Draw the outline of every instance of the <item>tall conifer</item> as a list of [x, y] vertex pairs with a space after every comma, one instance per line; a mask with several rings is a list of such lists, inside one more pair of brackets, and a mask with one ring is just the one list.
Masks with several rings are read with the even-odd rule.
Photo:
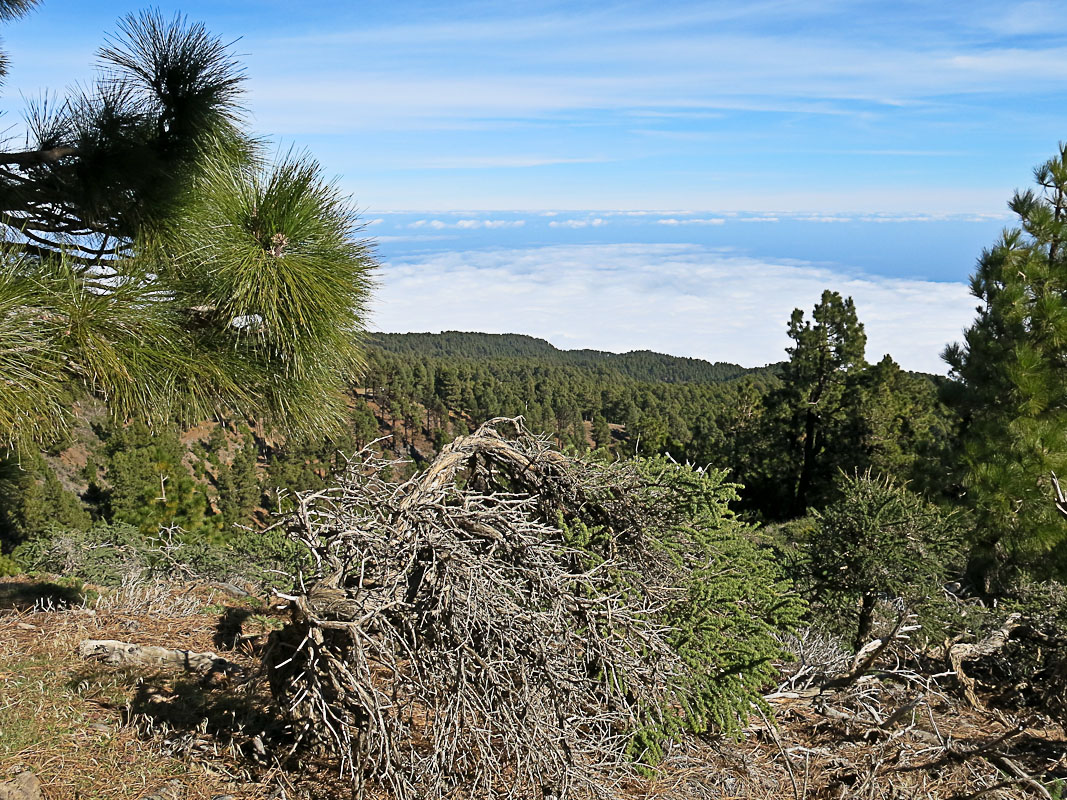
[[1067, 511], [1057, 503], [1056, 476], [1067, 476], [1067, 251], [1067, 145], [1062, 145], [1057, 156], [1034, 169], [1037, 188], [1016, 193], [1008, 206], [1018, 216], [1019, 227], [1005, 231], [997, 245], [983, 252], [971, 282], [972, 293], [981, 301], [975, 322], [966, 330], [964, 344], [950, 346], [943, 355], [963, 388], [957, 399], [966, 421], [962, 474], [965, 496], [976, 513], [975, 556], [972, 562], [973, 576], [986, 583], [1006, 564], [1062, 575], [1067, 571]]

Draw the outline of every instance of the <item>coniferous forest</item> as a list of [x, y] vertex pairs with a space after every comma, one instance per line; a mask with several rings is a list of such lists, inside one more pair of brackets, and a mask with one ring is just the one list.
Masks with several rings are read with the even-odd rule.
[[[152, 12], [127, 17], [99, 54], [99, 83], [30, 110], [26, 148], [0, 152], [0, 633], [0, 798], [337, 797], [709, 798], [714, 797], [1061, 797], [1067, 785], [1067, 464], [1067, 146], [1034, 170], [1034, 185], [1009, 200], [1016, 221], [978, 257], [971, 283], [977, 313], [961, 342], [945, 348], [946, 376], [906, 372], [888, 354], [871, 353], [853, 299], [828, 286], [817, 303], [779, 322], [790, 340], [781, 362], [755, 367], [654, 353], [565, 350], [524, 334], [367, 332], [377, 264], [351, 207], [310, 156], [292, 153], [273, 161], [244, 123], [241, 68], [227, 47], [198, 24]], [[32, 11], [33, 2], [0, 0], [0, 19], [12, 21]]]

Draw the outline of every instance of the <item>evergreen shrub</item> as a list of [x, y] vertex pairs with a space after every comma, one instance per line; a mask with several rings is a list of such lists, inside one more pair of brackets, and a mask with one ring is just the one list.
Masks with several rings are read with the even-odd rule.
[[23, 570], [17, 561], [9, 555], [0, 554], [0, 578], [16, 576], [21, 574]]
[[[796, 628], [805, 610], [771, 545], [761, 531], [740, 521], [729, 506], [738, 499], [738, 485], [725, 482], [725, 471], [695, 468], [662, 456], [636, 460], [641, 478], [635, 498], [647, 514], [645, 535], [669, 567], [666, 575], [648, 575], [642, 564], [629, 564], [615, 576], [620, 592], [657, 582], [667, 585], [659, 621], [669, 628], [668, 640], [687, 669], [676, 694], [682, 699], [679, 707], [649, 710], [649, 723], [634, 734], [630, 754], [641, 763], [654, 764], [663, 757], [665, 745], [686, 733], [735, 735], [741, 730], [754, 708], [762, 705], [762, 689], [776, 679], [778, 664], [791, 658], [783, 643], [784, 634]], [[581, 522], [564, 526], [569, 544], [586, 550], [593, 559], [605, 558], [618, 542], [618, 535]]]
[[839, 634], [850, 635], [857, 650], [871, 636], [880, 604], [893, 603], [893, 614], [915, 613], [927, 636], [936, 637], [942, 631], [949, 611], [944, 587], [953, 571], [960, 567], [964, 528], [959, 515], [943, 510], [889, 478], [878, 477], [869, 472], [841, 476], [841, 497], [824, 509], [812, 511], [815, 526], [806, 545], [806, 564], [813, 609], [820, 621]]
[[150, 537], [144, 536], [137, 527], [127, 524], [98, 522], [86, 530], [53, 528], [19, 545], [12, 553], [13, 560], [27, 570], [73, 576], [94, 584], [112, 587], [155, 578], [187, 578], [191, 580], [246, 581], [260, 587], [291, 587], [296, 571], [307, 566], [305, 555], [279, 531], [261, 532], [242, 530], [225, 537], [208, 539], [171, 529]]

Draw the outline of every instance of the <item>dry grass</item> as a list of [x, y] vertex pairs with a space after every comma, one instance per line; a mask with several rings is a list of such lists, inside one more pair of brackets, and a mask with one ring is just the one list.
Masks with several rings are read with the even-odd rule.
[[[167, 616], [168, 604], [153, 592], [151, 606], [162, 612], [149, 615], [127, 613], [125, 599], [143, 607], [144, 595], [119, 596], [95, 609], [75, 606], [51, 611], [11, 608], [0, 609], [0, 779], [30, 769], [42, 780], [49, 800], [140, 798], [175, 778], [183, 784], [190, 800], [208, 799], [228, 794], [247, 799], [267, 797], [269, 787], [248, 782], [246, 766], [207, 732], [189, 732], [175, 719], [174, 724], [139, 713], [138, 704], [164, 705], [169, 693], [183, 690], [181, 676], [142, 676], [85, 663], [78, 658], [78, 641], [87, 638], [114, 638], [161, 645], [179, 642], [182, 646], [213, 649], [219, 614], [190, 615], [181, 595], [175, 595], [169, 609], [178, 613]], [[41, 607], [64, 608], [70, 598], [62, 593], [50, 593], [27, 581], [0, 581], [0, 603], [25, 607], [32, 598]]]

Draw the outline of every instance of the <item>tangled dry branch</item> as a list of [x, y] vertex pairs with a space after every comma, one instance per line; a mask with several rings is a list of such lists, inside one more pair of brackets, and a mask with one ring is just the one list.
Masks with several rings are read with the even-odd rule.
[[628, 472], [571, 461], [525, 430], [520, 420], [494, 420], [448, 446], [426, 472], [399, 486], [385, 479], [392, 464], [365, 454], [352, 462], [339, 487], [301, 497], [289, 533], [312, 552], [319, 573], [291, 596], [292, 622], [276, 636], [264, 661], [273, 694], [290, 718], [299, 742], [332, 752], [359, 788], [383, 783], [399, 798], [530, 796], [531, 791], [561, 797], [609, 796], [630, 771], [626, 750], [634, 727], [653, 719], [667, 700], [678, 663], [654, 619], [652, 592], [614, 590], [608, 576], [615, 565], [611, 560], [593, 566], [566, 544], [561, 530], [550, 522], [565, 508], [583, 508], [588, 518], [611, 519], [614, 530], [634, 533], [621, 547], [640, 547], [625, 493]]

